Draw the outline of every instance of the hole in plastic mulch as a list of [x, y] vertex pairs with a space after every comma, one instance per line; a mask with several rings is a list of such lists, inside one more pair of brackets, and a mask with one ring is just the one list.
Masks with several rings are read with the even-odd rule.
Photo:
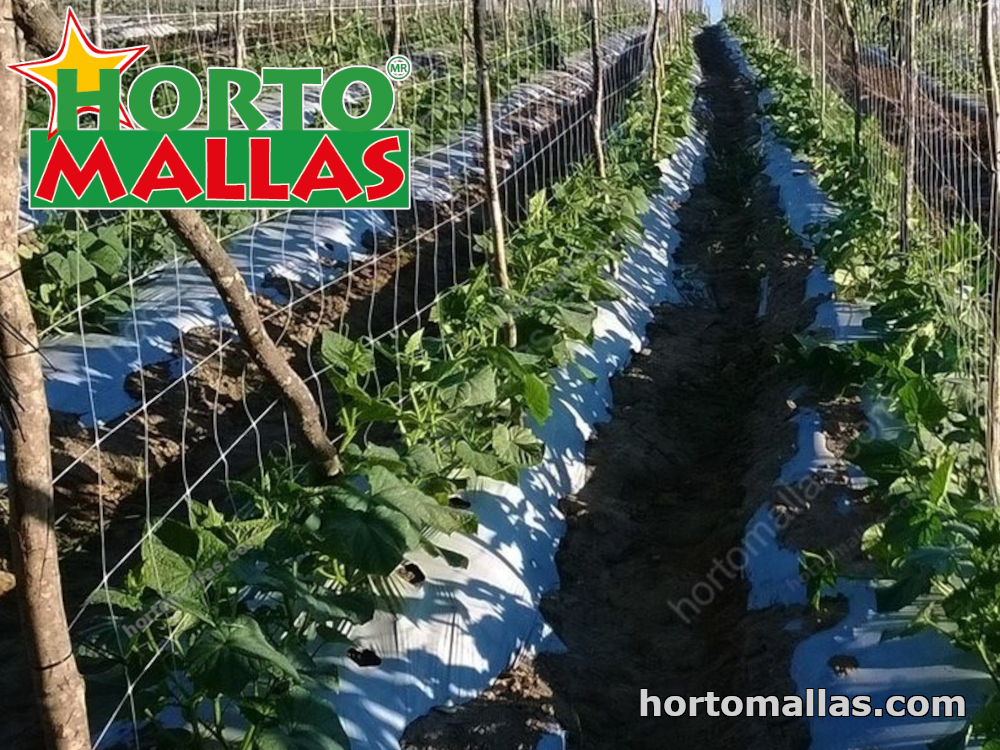
[[414, 585], [418, 585], [422, 583], [426, 580], [426, 576], [420, 567], [415, 563], [411, 562], [407, 562], [402, 565], [401, 574], [405, 580]]
[[347, 656], [359, 666], [364, 667], [375, 667], [381, 665], [382, 660], [375, 652], [370, 649], [362, 649], [352, 648], [347, 651]]

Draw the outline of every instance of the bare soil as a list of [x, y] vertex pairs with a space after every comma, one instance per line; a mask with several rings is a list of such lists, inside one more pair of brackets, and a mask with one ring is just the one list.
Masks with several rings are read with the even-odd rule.
[[[519, 681], [502, 681], [486, 697], [448, 714], [432, 714], [411, 726], [403, 746], [409, 750], [521, 750], [537, 743], [540, 718], [554, 715], [569, 734], [569, 747], [581, 750], [655, 750], [685, 748], [794, 750], [809, 745], [805, 722], [789, 719], [689, 717], [640, 718], [640, 690], [658, 696], [791, 695], [790, 662], [794, 645], [838, 615], [832, 608], [823, 617], [799, 607], [748, 613], [746, 586], [733, 560], [750, 516], [775, 497], [774, 481], [793, 448], [794, 430], [790, 423], [792, 378], [776, 355], [783, 338], [807, 326], [814, 312], [802, 300], [811, 257], [786, 233], [754, 147], [760, 136], [753, 92], [725, 56], [718, 28], [708, 28], [695, 41], [706, 79], [699, 89], [711, 112], [704, 123], [712, 146], [706, 185], [696, 189], [681, 212], [680, 274], [699, 279], [709, 293], [690, 307], [662, 307], [648, 331], [649, 346], [614, 384], [615, 412], [587, 453], [593, 474], [582, 493], [563, 502], [569, 528], [558, 556], [563, 586], [544, 603], [543, 612], [567, 647], [566, 654], [544, 654], [514, 670], [532, 675], [530, 691], [518, 692]], [[758, 319], [760, 280], [767, 275], [770, 289], [766, 314]]]
[[[94, 430], [81, 428], [73, 415], [54, 415], [52, 432], [54, 469], [61, 477], [55, 488], [65, 602], [71, 619], [100, 581], [105, 568], [123, 561], [122, 574], [135, 563], [134, 548], [149, 520], [166, 514], [189, 493], [201, 500], [219, 500], [226, 509], [226, 481], [258, 471], [272, 456], [298, 452], [299, 437], [280, 403], [274, 407], [278, 394], [265, 383], [238, 342], [229, 341], [229, 332], [198, 328], [175, 342], [175, 350], [200, 366], [180, 381], [158, 366], [133, 375], [127, 387], [147, 406], [101, 429], [99, 447]], [[345, 330], [356, 336], [419, 327], [437, 295], [466, 279], [475, 258], [471, 238], [484, 227], [480, 184], [467, 184], [452, 204], [416, 204], [412, 212], [397, 215], [396, 235], [389, 244], [372, 245], [373, 257], [350, 268], [338, 283], [318, 292], [292, 286], [282, 289], [292, 302], [282, 309], [258, 297], [271, 334], [300, 374], [313, 374], [312, 343], [323, 330]], [[589, 97], [579, 96], [550, 107], [519, 111], [507, 123], [520, 136], [505, 137], [500, 144], [501, 192], [509, 222], [524, 216], [531, 193], [561, 178], [590, 151]], [[21, 750], [34, 750], [40, 740], [13, 589], [16, 582], [10, 574], [5, 499], [0, 489], [0, 690], [0, 741]], [[644, 59], [643, 35], [638, 34], [629, 48], [605, 74], [607, 99], [606, 122], [614, 122], [635, 84]], [[336, 401], [321, 381], [313, 385], [325, 410]], [[330, 432], [336, 434], [333, 415], [327, 412]]]

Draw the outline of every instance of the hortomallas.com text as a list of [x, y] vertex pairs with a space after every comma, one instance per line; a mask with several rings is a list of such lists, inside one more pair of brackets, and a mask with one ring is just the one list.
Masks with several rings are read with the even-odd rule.
[[671, 696], [662, 698], [650, 694], [645, 688], [640, 691], [640, 717], [675, 717], [705, 715], [709, 716], [788, 717], [864, 717], [869, 716], [959, 718], [966, 717], [965, 697], [958, 695], [951, 696], [897, 695], [891, 696], [880, 705], [868, 695], [828, 695], [827, 690], [808, 688], [803, 696], [718, 696], [710, 691], [704, 696], [691, 697]]

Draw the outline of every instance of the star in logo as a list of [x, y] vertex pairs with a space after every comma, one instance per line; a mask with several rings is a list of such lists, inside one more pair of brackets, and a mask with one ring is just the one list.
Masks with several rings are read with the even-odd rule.
[[[49, 94], [50, 102], [49, 139], [57, 132], [56, 112], [57, 76], [59, 69], [74, 69], [78, 71], [77, 87], [80, 92], [99, 91], [100, 70], [105, 69], [125, 70], [148, 49], [148, 45], [122, 49], [99, 49], [89, 40], [72, 8], [68, 8], [62, 41], [56, 54], [44, 59], [8, 65], [8, 68], [43, 86]], [[128, 128], [135, 128], [123, 103], [119, 102], [121, 124]], [[97, 107], [79, 107], [78, 112], [97, 112]]]

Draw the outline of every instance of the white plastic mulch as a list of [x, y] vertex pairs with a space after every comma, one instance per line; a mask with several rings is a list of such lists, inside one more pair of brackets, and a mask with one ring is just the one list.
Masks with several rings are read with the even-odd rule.
[[[154, 364], [168, 367], [173, 381], [191, 367], [177, 343], [189, 331], [206, 327], [220, 329], [220, 339], [233, 335], [225, 307], [198, 263], [179, 259], [165, 265], [132, 286], [132, 311], [106, 325], [114, 333], [66, 334], [47, 337], [41, 346], [50, 410], [76, 417], [85, 428], [102, 427], [142, 405], [126, 390], [129, 376]], [[244, 230], [227, 242], [227, 249], [251, 290], [282, 304], [288, 301], [268, 282], [286, 278], [308, 289], [317, 289], [350, 272], [352, 266], [373, 256], [393, 246], [394, 212], [371, 210], [296, 210]], [[590, 62], [581, 53], [570, 59], [567, 71], [545, 71], [537, 80], [516, 86], [497, 107], [495, 119], [499, 132], [517, 132], [517, 137], [508, 137], [508, 158], [499, 168], [508, 170], [531, 158], [532, 135], [558, 122], [565, 107], [590, 95], [592, 75]], [[414, 201], [442, 205], [458, 198], [458, 188], [478, 183], [483, 174], [479, 161], [480, 129], [473, 123], [451, 141], [412, 161], [411, 190]], [[605, 43], [604, 68], [609, 68], [642, 44], [643, 32], [633, 29], [609, 36]], [[46, 214], [27, 211], [27, 187], [22, 189], [22, 229], [29, 229]], [[306, 121], [311, 120], [318, 102], [318, 87], [306, 93]], [[278, 102], [267, 100], [264, 107], [270, 117], [280, 116]], [[6, 480], [2, 435], [0, 434], [0, 483]]]
[[[672, 283], [671, 255], [679, 243], [676, 208], [703, 177], [702, 164], [706, 151], [705, 139], [697, 133], [683, 139], [673, 157], [662, 164], [662, 187], [644, 221], [645, 243], [631, 250], [620, 271], [621, 300], [600, 305], [592, 347], [578, 346], [575, 359], [598, 377], [592, 383], [572, 367], [556, 371], [552, 417], [535, 431], [547, 446], [543, 464], [523, 473], [517, 486], [489, 480], [467, 497], [480, 518], [480, 531], [473, 537], [454, 537], [447, 543], [470, 559], [468, 570], [457, 570], [423, 555], [415, 559], [428, 578], [421, 586], [408, 588], [403, 615], [383, 614], [351, 635], [382, 658], [380, 667], [367, 668], [343, 661], [340, 693], [332, 696], [356, 750], [396, 750], [406, 725], [436, 707], [467, 701], [482, 692], [522, 651], [554, 645], [538, 610], [541, 595], [559, 585], [554, 556], [565, 526], [557, 505], [561, 497], [579, 490], [586, 481], [585, 448], [596, 424], [609, 418], [611, 402], [610, 378], [627, 365], [633, 352], [640, 350], [653, 306], [664, 301], [682, 302]], [[563, 737], [556, 733], [542, 738], [542, 748], [563, 748]]]
[[[904, 638], [883, 638], [883, 634], [897, 632], [914, 616], [916, 607], [890, 614], [876, 612], [875, 581], [840, 579], [835, 590], [849, 600], [849, 614], [832, 628], [815, 634], [799, 644], [793, 656], [792, 675], [802, 696], [807, 688], [825, 688], [829, 694], [870, 695], [874, 708], [893, 695], [963, 695], [966, 699], [969, 717], [983, 704], [994, 689], [978, 658], [958, 649], [939, 633], [927, 632]], [[810, 717], [811, 750], [855, 750], [859, 748], [924, 748], [936, 739], [961, 730], [965, 719], [872, 716], [866, 717]], [[809, 227], [836, 215], [836, 209], [818, 186], [810, 166], [777, 139], [765, 119], [762, 149], [767, 162], [766, 173], [779, 191], [779, 201], [793, 231], [806, 246], [812, 246]], [[805, 604], [805, 588], [788, 586], [789, 580], [799, 578], [797, 554], [781, 547], [774, 534], [753, 534], [760, 524], [775, 523], [769, 508], [763, 506], [749, 525], [746, 546], [753, 544], [753, 554], [748, 554], [747, 577], [751, 585], [750, 606], [758, 609], [780, 604]], [[827, 298], [819, 306], [813, 330], [824, 329], [835, 341], [850, 341], [871, 335], [863, 327], [869, 306], [837, 300], [835, 283], [819, 265], [809, 277], [806, 299]], [[793, 486], [830, 470], [833, 456], [828, 450], [820, 414], [800, 407], [791, 418], [797, 422], [796, 454], [783, 468], [777, 485]], [[728, 38], [731, 57], [750, 81], [757, 80], [735, 38]], [[838, 676], [827, 663], [833, 655], [855, 657], [860, 667]], [[880, 415], [878, 402], [865, 402], [870, 431], [892, 429]], [[866, 480], [849, 467], [851, 482]], [[762, 92], [762, 101], [768, 101], [769, 92]]]

